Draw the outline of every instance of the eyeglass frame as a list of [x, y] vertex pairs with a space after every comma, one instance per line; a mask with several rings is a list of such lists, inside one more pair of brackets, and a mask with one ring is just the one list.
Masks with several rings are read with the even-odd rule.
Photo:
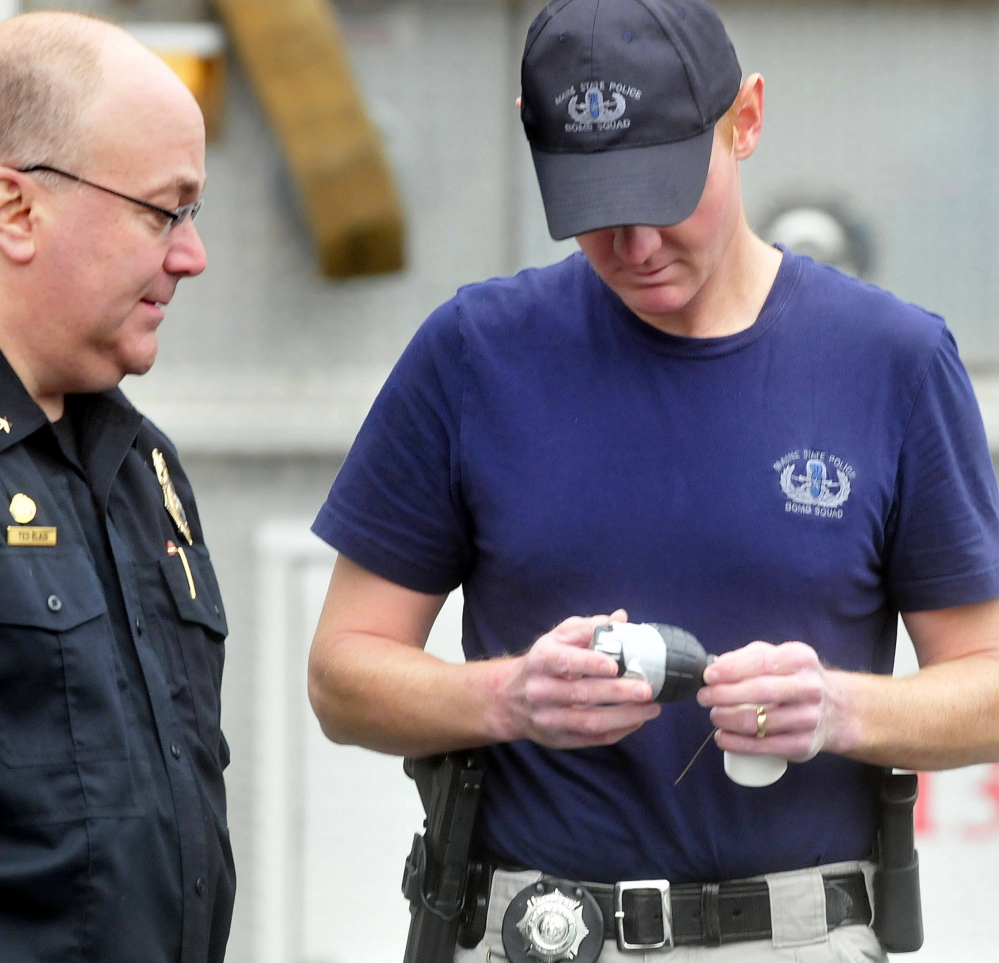
[[195, 201], [170, 210], [99, 184], [61, 169], [45, 164], [33, 164], [26, 167], [14, 169], [22, 173], [29, 174], [37, 172], [47, 172], [62, 176], [77, 182], [128, 201], [161, 215], [169, 220], [163, 232], [164, 237], [189, 219], [193, 222], [205, 202], [203, 197]]

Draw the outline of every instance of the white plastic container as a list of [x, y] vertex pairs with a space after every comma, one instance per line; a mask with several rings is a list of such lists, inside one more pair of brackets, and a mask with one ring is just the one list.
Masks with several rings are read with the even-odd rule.
[[730, 779], [740, 785], [751, 787], [763, 787], [773, 784], [783, 776], [787, 768], [787, 761], [782, 757], [771, 755], [752, 755], [740, 754], [724, 751], [724, 769]]

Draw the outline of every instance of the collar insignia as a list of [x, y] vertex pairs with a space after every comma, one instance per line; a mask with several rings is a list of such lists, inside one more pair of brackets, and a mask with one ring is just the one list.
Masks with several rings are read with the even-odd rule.
[[11, 424], [9, 420], [5, 417], [0, 417], [0, 430], [10, 435], [11, 431]]

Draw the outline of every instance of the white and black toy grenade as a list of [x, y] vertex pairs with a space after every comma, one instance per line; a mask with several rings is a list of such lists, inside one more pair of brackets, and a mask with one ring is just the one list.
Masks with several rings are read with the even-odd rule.
[[[631, 623], [613, 622], [596, 628], [590, 648], [610, 656], [618, 663], [618, 676], [643, 679], [651, 685], [654, 700], [662, 702], [679, 701], [694, 695], [703, 684], [703, 672], [715, 657], [708, 654], [694, 635], [678, 627], [661, 623]], [[786, 759], [770, 755], [745, 755], [726, 752], [724, 762], [726, 772], [733, 781], [745, 786], [765, 786], [776, 782], [786, 771]]]

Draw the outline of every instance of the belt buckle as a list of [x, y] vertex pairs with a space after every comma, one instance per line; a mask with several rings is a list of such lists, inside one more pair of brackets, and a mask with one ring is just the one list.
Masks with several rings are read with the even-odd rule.
[[[614, 883], [614, 902], [615, 932], [618, 949], [623, 952], [630, 952], [660, 949], [673, 949], [672, 918], [669, 880], [662, 879], [657, 880], [637, 880]], [[655, 889], [660, 893], [662, 904], [663, 940], [655, 943], [630, 943], [626, 941], [624, 931], [624, 917], [623, 896], [627, 890]]]

